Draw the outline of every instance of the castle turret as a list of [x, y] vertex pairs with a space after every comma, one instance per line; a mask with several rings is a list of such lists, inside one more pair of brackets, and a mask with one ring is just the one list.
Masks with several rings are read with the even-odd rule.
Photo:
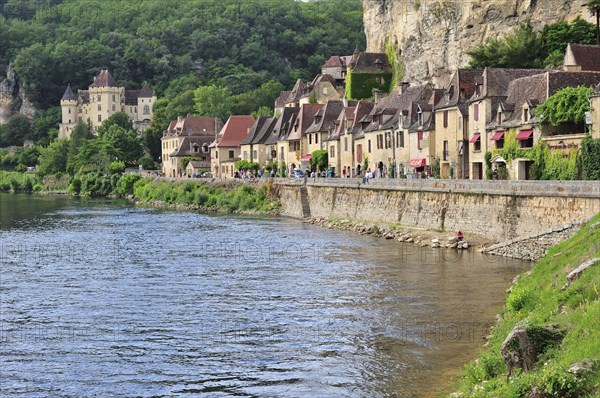
[[69, 138], [73, 128], [78, 122], [78, 106], [77, 98], [69, 84], [60, 102], [62, 111], [62, 122], [60, 125], [59, 134], [59, 138]]

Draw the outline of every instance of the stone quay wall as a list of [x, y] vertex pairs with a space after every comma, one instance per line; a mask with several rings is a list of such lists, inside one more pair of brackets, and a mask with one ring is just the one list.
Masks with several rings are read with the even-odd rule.
[[521, 237], [533, 236], [556, 226], [591, 217], [600, 212], [600, 181], [504, 181], [372, 179], [366, 183], [359, 179], [276, 179], [275, 183], [278, 187], [283, 214], [292, 217], [303, 218], [299, 185], [306, 184], [312, 218], [346, 218], [368, 223], [396, 224], [407, 227], [435, 231], [462, 231], [466, 234], [474, 234], [499, 243]]

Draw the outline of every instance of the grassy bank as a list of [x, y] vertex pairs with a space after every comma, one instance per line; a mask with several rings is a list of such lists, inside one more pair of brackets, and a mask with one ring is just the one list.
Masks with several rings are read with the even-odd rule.
[[136, 174], [116, 174], [109, 176], [99, 173], [76, 174], [72, 177], [65, 174], [45, 176], [43, 178], [31, 173], [24, 173], [0, 171], [0, 191], [13, 192], [66, 193], [75, 195], [95, 197], [132, 197], [136, 202], [158, 206], [176, 207], [210, 211], [277, 214], [280, 208], [273, 185], [269, 182], [257, 184], [242, 183], [235, 181], [222, 181], [203, 182], [195, 180], [175, 181], [161, 181], [143, 178]]
[[[600, 263], [591, 266], [572, 282], [568, 284], [566, 277], [571, 271], [586, 261], [600, 256], [600, 214], [570, 239], [556, 246], [528, 272], [520, 276], [511, 288], [500, 318], [490, 336], [487, 348], [471, 363], [466, 365], [458, 385], [459, 393], [453, 393], [454, 397], [600, 397]], [[541, 330], [549, 325], [554, 325], [565, 337], [549, 344], [542, 345], [543, 349], [529, 372], [517, 370], [512, 377], [507, 378], [508, 368], [502, 358], [501, 348], [504, 341], [514, 327], [522, 325], [528, 330]], [[588, 370], [574, 371], [571, 366], [583, 363]]]
[[156, 205], [166, 205], [178, 207], [185, 207], [202, 210], [226, 212], [250, 212], [275, 214], [279, 212], [279, 204], [275, 197], [273, 187], [270, 182], [262, 184], [243, 184], [228, 182], [208, 183], [191, 180], [177, 182], [153, 181], [146, 179], [142, 179], [134, 183], [133, 192], [134, 198], [138, 202]]

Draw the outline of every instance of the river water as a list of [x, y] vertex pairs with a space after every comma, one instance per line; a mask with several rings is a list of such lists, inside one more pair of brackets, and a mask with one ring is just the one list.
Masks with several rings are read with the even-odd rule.
[[294, 220], [274, 218], [230, 217], [138, 207], [120, 201], [0, 194], [0, 396], [151, 396], [264, 397], [410, 397], [429, 396], [475, 355], [504, 300], [504, 292], [511, 279], [529, 266], [525, 263], [471, 253], [431, 249], [306, 225]]

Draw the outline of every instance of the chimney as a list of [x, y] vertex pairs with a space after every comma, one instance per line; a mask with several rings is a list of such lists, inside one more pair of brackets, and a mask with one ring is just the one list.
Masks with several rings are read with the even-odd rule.
[[182, 116], [178, 116], [177, 118], [177, 122], [179, 123], [182, 122], [183, 118]]
[[408, 88], [410, 84], [408, 81], [404, 81], [404, 79], [400, 84], [400, 91], [401, 93], [405, 93]]

